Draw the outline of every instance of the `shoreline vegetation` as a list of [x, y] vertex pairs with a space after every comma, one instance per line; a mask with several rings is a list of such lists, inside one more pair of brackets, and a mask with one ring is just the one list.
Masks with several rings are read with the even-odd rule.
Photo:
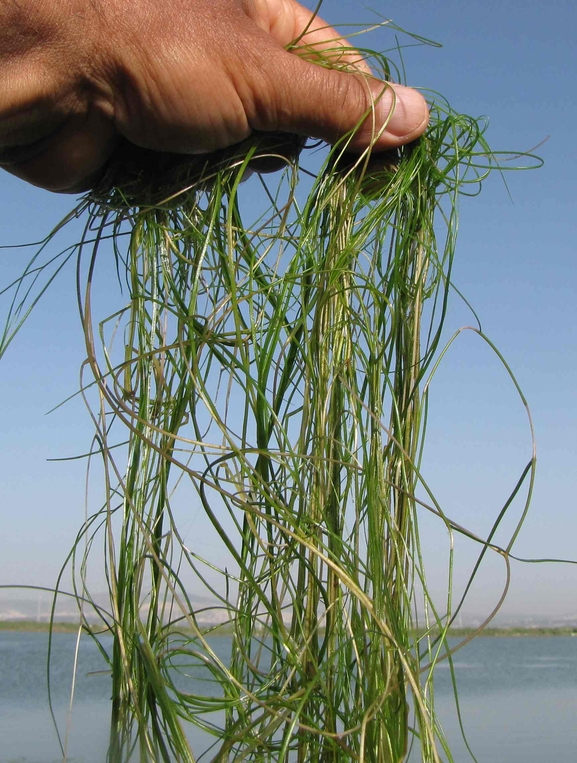
[[[495, 638], [508, 637], [570, 637], [577, 636], [577, 626], [571, 627], [489, 627], [482, 630], [476, 637], [491, 637]], [[47, 622], [29, 620], [0, 620], [0, 632], [31, 632], [48, 633], [51, 625]], [[52, 624], [52, 633], [76, 633], [79, 626], [78, 622], [59, 621]], [[206, 625], [206, 635], [223, 636], [232, 635], [233, 631], [230, 626]], [[476, 629], [471, 627], [450, 628], [449, 637], [460, 638], [466, 638], [476, 633]], [[179, 633], [192, 635], [192, 631], [185, 629], [178, 629]]]

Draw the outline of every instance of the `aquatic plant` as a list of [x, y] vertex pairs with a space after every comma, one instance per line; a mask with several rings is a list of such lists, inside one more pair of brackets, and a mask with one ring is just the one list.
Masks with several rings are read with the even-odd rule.
[[[439, 358], [455, 248], [459, 193], [476, 193], [488, 173], [503, 166], [485, 142], [483, 122], [456, 113], [435, 94], [427, 135], [396, 153], [349, 155], [350, 135], [331, 148], [311, 147], [292, 135], [259, 135], [221, 154], [194, 160], [150, 154], [124, 146], [100, 185], [76, 210], [87, 218], [83, 239], [75, 250], [80, 314], [87, 344], [82, 389], [96, 432], [89, 460], [99, 462], [104, 485], [104, 504], [84, 523], [69, 559], [85, 629], [98, 641], [113, 676], [109, 763], [132, 760], [188, 763], [198, 758], [188, 731], [192, 725], [207, 733], [206, 760], [401, 763], [415, 741], [423, 762], [452, 758], [435, 715], [431, 667], [448, 652], [445, 636], [459, 606], [448, 599], [441, 612], [428, 593], [418, 527], [419, 511], [432, 510], [447, 529], [449, 566], [453, 532], [465, 532], [441, 512], [421, 473], [429, 383]], [[106, 318], [98, 309], [100, 270], [114, 256], [124, 304]], [[86, 573], [97, 542], [102, 544], [110, 607], [93, 608]], [[3, 343], [8, 343], [30, 304], [29, 293], [15, 296]], [[385, 80], [400, 76], [387, 57], [363, 50]], [[232, 653], [224, 660], [213, 637], [225, 627], [232, 637]], [[99, 636], [102, 629], [114, 635], [111, 652]], [[481, 541], [480, 561], [491, 545], [491, 537]], [[284, 168], [267, 177], [260, 173], [272, 165]], [[534, 468], [533, 458], [514, 493]]]

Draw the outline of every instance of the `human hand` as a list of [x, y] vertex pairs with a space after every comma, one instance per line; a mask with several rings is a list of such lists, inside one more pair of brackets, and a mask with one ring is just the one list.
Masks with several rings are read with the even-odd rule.
[[[374, 141], [374, 150], [392, 149], [416, 138], [425, 130], [429, 114], [422, 95], [399, 85], [387, 86], [372, 77], [353, 49], [319, 18], [293, 0], [61, 0], [0, 0], [0, 165], [13, 174], [49, 190], [74, 193], [92, 187], [106, 162], [122, 138], [144, 148], [172, 153], [206, 153], [235, 144], [255, 131], [280, 131], [321, 138], [331, 143], [354, 128], [374, 103], [374, 117], [369, 114], [350, 147], [359, 151]], [[311, 61], [319, 49], [358, 70], [358, 74], [321, 67]], [[284, 48], [297, 38], [297, 45], [290, 53]]]

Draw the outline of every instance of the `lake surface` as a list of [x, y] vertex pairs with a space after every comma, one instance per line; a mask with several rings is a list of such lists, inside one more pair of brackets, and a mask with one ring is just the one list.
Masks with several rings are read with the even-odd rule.
[[[573, 763], [577, 757], [577, 638], [563, 637], [478, 638], [455, 655], [460, 704], [468, 739], [479, 763]], [[47, 634], [0, 632], [0, 763], [58, 763], [62, 758], [49, 710], [46, 683]], [[88, 675], [106, 667], [94, 643], [85, 637], [81, 644], [75, 703], [72, 711], [68, 761], [75, 763], [104, 763], [107, 745], [107, 727], [109, 715], [110, 678], [105, 672]], [[54, 710], [63, 735], [66, 730], [75, 640], [72, 634], [55, 634], [51, 673]], [[448, 667], [444, 663], [438, 668], [435, 686], [436, 704], [457, 763], [471, 760], [461, 739], [456, 718]], [[219, 650], [225, 655], [230, 651], [230, 641], [222, 636]]]

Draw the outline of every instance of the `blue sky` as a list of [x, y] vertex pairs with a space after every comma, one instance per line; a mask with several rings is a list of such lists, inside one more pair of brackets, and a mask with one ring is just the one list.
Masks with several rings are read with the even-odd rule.
[[[546, 164], [539, 171], [507, 174], [510, 197], [499, 176], [491, 177], [479, 198], [463, 199], [454, 280], [481, 317], [483, 328], [509, 361], [531, 406], [538, 444], [538, 476], [531, 512], [514, 550], [522, 557], [577, 557], [577, 515], [576, 508], [577, 406], [576, 265], [577, 211], [571, 173], [577, 169], [574, 30], [577, 26], [577, 10], [574, 2], [479, 2], [378, 2], [372, 7], [404, 28], [442, 43], [444, 48], [413, 47], [403, 52], [409, 84], [441, 92], [458, 111], [491, 119], [488, 139], [494, 149], [526, 150], [549, 138], [538, 150]], [[4, 525], [0, 540], [0, 583], [51, 584], [83, 518], [84, 463], [51, 463], [47, 459], [85, 452], [90, 442], [91, 426], [79, 400], [46, 417], [46, 412], [78, 388], [78, 368], [84, 356], [74, 292], [74, 270], [71, 264], [42, 301], [0, 364], [0, 508]], [[497, 359], [475, 335], [464, 333], [449, 353], [433, 383], [426, 469], [429, 481], [447, 513], [471, 529], [486, 532], [531, 454], [526, 415]], [[0, 244], [17, 244], [42, 238], [72, 207], [75, 199], [41, 192], [3, 173], [0, 177]], [[562, 565], [516, 566], [506, 612], [576, 615], [577, 568]], [[372, 22], [376, 15], [347, 0], [326, 0], [322, 15], [331, 23]], [[470, 608], [485, 612], [495, 598], [503, 566], [492, 562], [479, 580]], [[436, 554], [437, 543], [445, 550], [446, 540], [424, 519], [423, 541], [441, 588], [444, 562]], [[0, 278], [3, 284], [19, 274], [28, 257], [25, 250], [0, 249]], [[472, 322], [470, 314], [455, 296], [448, 320], [448, 333]], [[390, 47], [393, 37], [382, 30], [362, 42], [378, 48]], [[467, 570], [473, 549], [463, 543], [458, 548], [458, 570]], [[506, 527], [510, 529], [521, 507], [514, 506]]]

